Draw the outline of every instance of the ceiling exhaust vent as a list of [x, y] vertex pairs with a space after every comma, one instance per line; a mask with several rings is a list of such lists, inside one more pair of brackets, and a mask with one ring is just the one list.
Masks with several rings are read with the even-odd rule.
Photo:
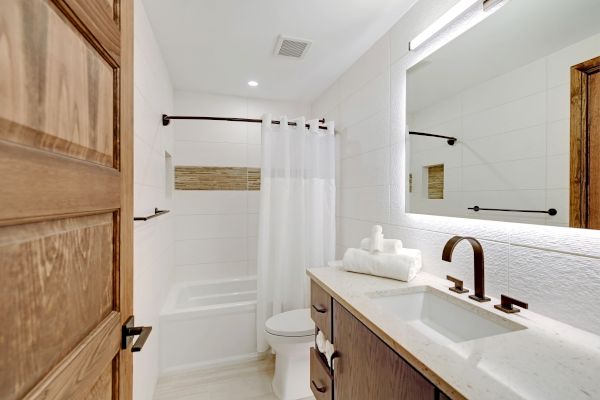
[[303, 39], [279, 36], [275, 49], [274, 54], [282, 56], [297, 58], [304, 58], [313, 41]]

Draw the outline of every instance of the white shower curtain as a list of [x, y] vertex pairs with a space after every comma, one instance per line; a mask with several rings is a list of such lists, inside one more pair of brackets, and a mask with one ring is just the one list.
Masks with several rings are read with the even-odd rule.
[[318, 120], [308, 121], [310, 129], [305, 128], [305, 118], [294, 119], [296, 126], [288, 126], [287, 118], [282, 118], [279, 125], [271, 123], [271, 115], [263, 116], [262, 132], [262, 153], [257, 274], [258, 288], [257, 315], [257, 345], [259, 353], [269, 348], [265, 340], [264, 323], [271, 316], [288, 310], [309, 307], [309, 280], [305, 273], [306, 268], [323, 266], [335, 257], [335, 159], [334, 122], [327, 122], [327, 130], [318, 130]]

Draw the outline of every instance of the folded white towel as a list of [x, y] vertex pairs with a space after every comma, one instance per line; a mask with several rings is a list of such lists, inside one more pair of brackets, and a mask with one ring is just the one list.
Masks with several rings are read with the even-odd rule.
[[408, 282], [414, 278], [421, 268], [422, 262], [421, 254], [420, 250], [402, 248], [398, 254], [385, 254], [387, 253], [370, 254], [366, 250], [350, 248], [346, 250], [343, 259], [343, 265], [342, 269], [349, 271], [373, 275], [395, 279]]
[[326, 340], [324, 334], [323, 335], [322, 331], [319, 331], [317, 335], [315, 340], [318, 351], [322, 353], [325, 353], [326, 350], [325, 345]]
[[378, 252], [383, 252], [383, 240], [382, 227], [379, 225], [374, 225], [371, 230], [369, 245], [369, 249], [368, 249], [371, 253]]
[[325, 346], [325, 355], [329, 366], [333, 369], [333, 358], [332, 358], [335, 352], [334, 345], [327, 340], [326, 339]]
[[[402, 241], [395, 239], [383, 239], [383, 248], [382, 253], [394, 254], [398, 254], [403, 247]], [[370, 251], [370, 238], [363, 238], [360, 244], [360, 248], [367, 251]]]

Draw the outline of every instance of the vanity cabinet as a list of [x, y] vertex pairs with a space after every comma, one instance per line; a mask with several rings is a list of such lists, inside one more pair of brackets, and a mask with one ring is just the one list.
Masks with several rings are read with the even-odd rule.
[[[327, 312], [310, 312], [316, 325], [334, 345], [336, 354], [334, 361], [334, 370], [330, 370], [323, 355], [311, 348], [311, 388], [317, 400], [427, 400], [448, 399], [445, 395], [410, 365], [375, 334], [326, 292], [317, 283], [311, 282], [311, 306], [329, 305]], [[324, 327], [324, 321], [329, 321], [329, 325]]]

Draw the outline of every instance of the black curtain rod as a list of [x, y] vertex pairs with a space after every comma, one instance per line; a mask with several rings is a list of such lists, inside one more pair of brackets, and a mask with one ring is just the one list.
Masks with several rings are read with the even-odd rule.
[[428, 133], [409, 131], [410, 136], [411, 135], [415, 135], [433, 137], [447, 139], [447, 144], [453, 146], [457, 140], [457, 138], [453, 137], [446, 136]]
[[511, 212], [534, 213], [539, 213], [550, 214], [548, 215], [553, 216], [557, 215], [557, 210], [553, 208], [551, 208], [548, 210], [526, 210], [506, 209], [486, 208], [482, 208], [478, 206], [473, 206], [475, 207], [469, 207], [468, 209], [476, 212], [481, 211], [494, 211]]
[[[199, 116], [171, 116], [164, 114], [162, 116], [162, 122], [163, 126], [168, 126], [171, 120], [201, 120], [224, 121], [241, 122], [262, 123], [262, 119], [238, 118], [213, 117]], [[292, 126], [296, 126], [298, 124], [295, 122], [288, 122], [288, 125]], [[280, 121], [273, 120], [271, 124], [280, 124]], [[319, 129], [327, 130], [328, 128], [325, 126], [319, 126]], [[319, 119], [319, 123], [325, 123], [325, 118]], [[310, 124], [305, 124], [306, 128], [310, 128]]]

